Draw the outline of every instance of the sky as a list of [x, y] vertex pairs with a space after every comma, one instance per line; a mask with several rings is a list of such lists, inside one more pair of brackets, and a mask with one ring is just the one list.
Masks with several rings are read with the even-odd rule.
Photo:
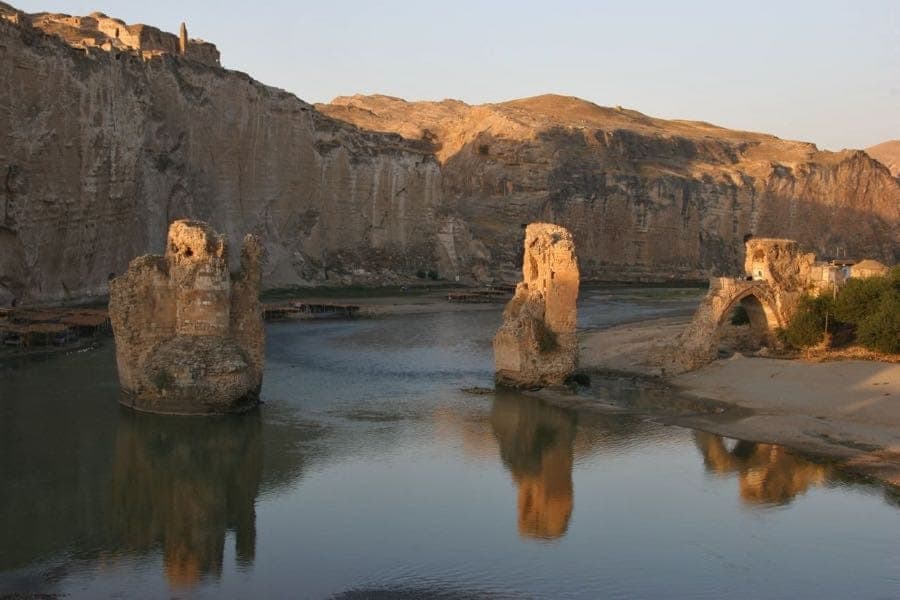
[[900, 137], [900, 0], [803, 0], [758, 2], [602, 0], [511, 1], [345, 0], [232, 2], [225, 0], [11, 0], [22, 11], [85, 14], [98, 10], [132, 23], [141, 22], [175, 33], [184, 20], [190, 35], [218, 44], [223, 66], [246, 72], [261, 82], [288, 90], [308, 102], [326, 102], [339, 95], [381, 93], [413, 100], [459, 99], [474, 104], [552, 93], [577, 96], [604, 106], [625, 106], [656, 117], [701, 120], [732, 128], [766, 132], [783, 138], [810, 141], [825, 149], [860, 148]]

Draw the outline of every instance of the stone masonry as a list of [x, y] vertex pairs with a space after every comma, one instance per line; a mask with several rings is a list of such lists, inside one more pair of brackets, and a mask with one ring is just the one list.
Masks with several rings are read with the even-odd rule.
[[526, 229], [523, 269], [523, 281], [518, 284], [514, 296], [504, 309], [503, 322], [493, 341], [497, 383], [509, 387], [528, 388], [563, 383], [574, 370], [577, 362], [576, 317], [576, 305], [579, 287], [579, 273], [573, 240], [569, 231], [560, 226], [544, 223], [532, 223]]
[[258, 238], [247, 235], [242, 249], [240, 270], [236, 275], [229, 272], [225, 239], [203, 222], [180, 219], [170, 226], [165, 256], [144, 256], [132, 260], [127, 273], [110, 282], [110, 315], [116, 342], [116, 355], [124, 404], [142, 411], [175, 414], [218, 414], [245, 411], [257, 405], [264, 360], [264, 335], [259, 294], [262, 252]]

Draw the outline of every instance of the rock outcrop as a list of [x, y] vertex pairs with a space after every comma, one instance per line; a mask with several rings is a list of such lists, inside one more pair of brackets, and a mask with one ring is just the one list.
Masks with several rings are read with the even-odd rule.
[[886, 166], [890, 170], [894, 177], [900, 178], [900, 140], [891, 140], [866, 148], [866, 153]]
[[509, 387], [529, 388], [563, 383], [576, 367], [577, 357], [576, 323], [577, 317], [577, 302], [580, 278], [572, 235], [564, 228], [553, 224], [533, 223], [526, 227], [523, 266], [523, 281], [518, 284], [514, 295], [503, 312], [503, 322], [493, 341], [497, 383]]
[[210, 44], [96, 14], [85, 17], [26, 13], [0, 3], [0, 220], [0, 303], [15, 297], [23, 303], [78, 301], [106, 295], [108, 274], [123, 272], [132, 256], [163, 251], [168, 223], [179, 218], [203, 219], [225, 234], [234, 250], [245, 231], [260, 235], [269, 257], [262, 276], [265, 288], [295, 285], [377, 285], [406, 282], [427, 271], [461, 282], [516, 280], [521, 223], [551, 221], [569, 228], [578, 244], [583, 276], [590, 279], [625, 280], [696, 278], [739, 271], [745, 234], [794, 238], [823, 256], [868, 256], [893, 265], [900, 254], [900, 184], [883, 165], [862, 152], [820, 152], [812, 145], [695, 122], [659, 120], [631, 110], [601, 107], [575, 98], [547, 96], [473, 107], [457, 101], [411, 103], [383, 96], [343, 98], [314, 107], [287, 93], [218, 66], [218, 51]]
[[132, 261], [127, 272], [110, 282], [110, 316], [116, 343], [116, 355], [123, 403], [141, 411], [171, 414], [218, 414], [247, 411], [257, 405], [264, 361], [264, 334], [259, 296], [262, 251], [259, 241], [252, 235], [246, 236], [241, 254], [241, 270], [233, 275], [229, 272], [226, 240], [203, 222], [181, 220], [171, 224], [165, 256], [142, 256]]

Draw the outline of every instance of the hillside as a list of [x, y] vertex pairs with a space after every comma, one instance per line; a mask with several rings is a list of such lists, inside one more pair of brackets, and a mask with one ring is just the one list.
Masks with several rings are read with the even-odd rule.
[[869, 155], [877, 160], [887, 166], [895, 177], [900, 177], [900, 140], [892, 140], [867, 148], [866, 151]]
[[315, 107], [332, 117], [350, 122], [364, 129], [397, 133], [433, 152], [442, 165], [444, 208], [467, 223], [475, 239], [494, 240], [492, 260], [513, 267], [520, 223], [547, 218], [573, 229], [584, 274], [595, 279], [693, 277], [738, 270], [745, 235], [795, 238], [822, 256], [878, 256], [889, 262], [896, 262], [900, 216], [900, 187], [884, 167], [861, 151], [823, 152], [810, 143], [786, 141], [770, 135], [724, 129], [707, 123], [656, 119], [629, 109], [602, 107], [577, 98], [549, 95], [472, 107], [458, 101], [410, 102], [386, 96], [345, 96]]

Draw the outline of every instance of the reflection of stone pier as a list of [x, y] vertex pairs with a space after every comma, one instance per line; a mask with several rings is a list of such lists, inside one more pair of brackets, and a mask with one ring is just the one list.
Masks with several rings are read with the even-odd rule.
[[782, 446], [742, 441], [737, 441], [730, 450], [722, 436], [695, 430], [694, 435], [695, 442], [703, 457], [706, 470], [719, 475], [736, 474], [739, 480], [741, 499], [748, 504], [787, 504], [811, 487], [822, 485], [828, 480], [831, 471], [828, 466], [812, 462], [791, 453]]
[[226, 533], [234, 530], [237, 561], [242, 564], [252, 564], [256, 555], [255, 504], [262, 477], [262, 441], [260, 416], [256, 414], [243, 418], [214, 422], [186, 419], [160, 421], [160, 417], [136, 414], [124, 415], [116, 435], [116, 455], [112, 478], [112, 523], [115, 534], [130, 551], [144, 553], [161, 546], [167, 576], [171, 585], [181, 587], [197, 584], [203, 577], [221, 575]]
[[498, 442], [503, 463], [510, 471], [518, 487], [518, 527], [520, 535], [531, 538], [554, 539], [566, 534], [573, 507], [573, 484], [572, 480], [573, 452], [576, 424], [574, 413], [546, 405], [539, 400], [512, 394], [497, 394], [491, 414], [491, 424]]

